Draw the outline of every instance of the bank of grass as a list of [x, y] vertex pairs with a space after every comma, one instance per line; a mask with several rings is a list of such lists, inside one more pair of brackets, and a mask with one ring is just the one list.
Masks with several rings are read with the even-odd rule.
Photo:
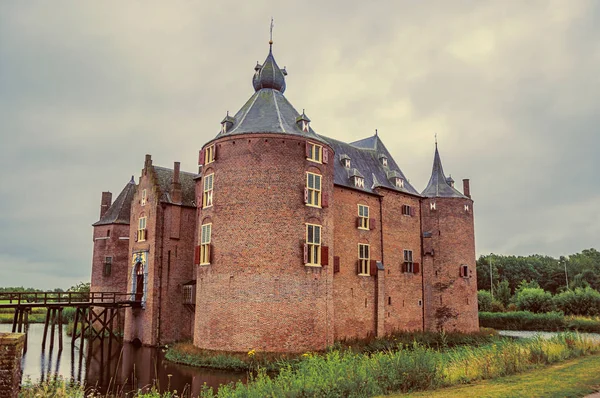
[[570, 397], [582, 397], [600, 390], [600, 355], [594, 355], [566, 361], [558, 364], [520, 374], [482, 381], [473, 384], [439, 389], [439, 390], [407, 394], [391, 395], [390, 398], [413, 397], [456, 398], [487, 397], [491, 398], [500, 397], [553, 397], [557, 398]]
[[[28, 317], [28, 321], [30, 324], [35, 323], [44, 323], [46, 318], [46, 314], [47, 312], [46, 308], [32, 308], [30, 313]], [[12, 324], [14, 319], [14, 309], [10, 308], [0, 308], [0, 324]], [[63, 323], [73, 322], [76, 309], [71, 307], [64, 307], [62, 315]], [[8, 304], [8, 300], [3, 300], [6, 301]]]
[[537, 314], [526, 311], [519, 311], [515, 312], [496, 313], [486, 312], [479, 312], [479, 318], [480, 326], [502, 330], [552, 331], [575, 331], [593, 333], [600, 333], [600, 317], [565, 316], [561, 313], [557, 312], [543, 313]]
[[[167, 348], [166, 359], [172, 362], [193, 366], [240, 371], [263, 369], [269, 372], [274, 372], [286, 366], [296, 364], [302, 357], [302, 353], [298, 354], [264, 353], [253, 349], [246, 353], [227, 352], [204, 350], [196, 347], [190, 342], [179, 342]], [[482, 328], [478, 333], [442, 333], [420, 332], [402, 332], [379, 338], [359, 339], [336, 342], [328, 351], [336, 350], [370, 354], [378, 352], [394, 350], [400, 345], [411, 348], [415, 343], [419, 346], [436, 349], [447, 349], [460, 346], [480, 346], [499, 339], [497, 332], [491, 329]]]
[[545, 365], [600, 352], [600, 344], [575, 333], [564, 333], [550, 339], [536, 338], [510, 341], [500, 339], [496, 342], [477, 347], [463, 346], [443, 351], [425, 347], [415, 343], [412, 347], [400, 346], [394, 350], [364, 354], [335, 350], [322, 355], [307, 354], [296, 366], [286, 366], [274, 377], [261, 370], [246, 385], [240, 382], [220, 387], [217, 391], [207, 388], [202, 391], [202, 397], [220, 397], [309, 396], [335, 396], [366, 397], [401, 392], [421, 391], [462, 384], [514, 374]]

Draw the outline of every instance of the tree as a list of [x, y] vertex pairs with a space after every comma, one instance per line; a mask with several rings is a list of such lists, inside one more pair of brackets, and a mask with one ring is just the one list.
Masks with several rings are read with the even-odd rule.
[[510, 302], [512, 297], [511, 291], [508, 280], [504, 280], [501, 282], [497, 283], [495, 291], [495, 299], [502, 303], [504, 307], [508, 306]]
[[536, 313], [543, 313], [553, 311], [553, 302], [551, 294], [538, 287], [539, 288], [524, 287], [517, 292], [515, 299], [515, 303], [519, 310], [528, 311]]
[[79, 283], [73, 286], [68, 289], [69, 292], [74, 292], [89, 293], [90, 291], [90, 282], [79, 282]]

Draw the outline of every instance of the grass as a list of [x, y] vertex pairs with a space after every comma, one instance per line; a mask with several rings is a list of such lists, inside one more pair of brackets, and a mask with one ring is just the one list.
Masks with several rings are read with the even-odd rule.
[[479, 313], [480, 326], [502, 330], [518, 330], [541, 331], [563, 331], [570, 330], [582, 332], [600, 333], [600, 317], [565, 316], [561, 313], [555, 312], [537, 314], [525, 311], [517, 311], [515, 312], [498, 313], [482, 312]]
[[482, 397], [517, 397], [521, 396], [534, 397], [554, 397], [558, 398], [569, 397], [582, 397], [600, 390], [600, 354], [567, 361], [556, 365], [552, 365], [546, 368], [537, 369], [518, 375], [503, 377], [491, 380], [482, 381], [471, 385], [454, 387], [418, 393], [387, 396], [392, 398], [409, 397], [457, 398]]

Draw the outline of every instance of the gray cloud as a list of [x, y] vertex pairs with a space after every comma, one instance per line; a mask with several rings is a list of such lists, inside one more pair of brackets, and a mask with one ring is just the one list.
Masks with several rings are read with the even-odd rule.
[[477, 253], [529, 254], [570, 254], [596, 245], [600, 237], [600, 190], [598, 182], [600, 136], [594, 131], [600, 120], [596, 107], [600, 97], [600, 6], [594, 1], [457, 1], [302, 2], [302, 6], [266, 1], [236, 4], [201, 2], [142, 2], [6, 1], [0, 3], [0, 270], [2, 285], [30, 285], [43, 288], [66, 287], [90, 277], [92, 224], [97, 218], [101, 190], [119, 191], [134, 173], [138, 177], [145, 153], [151, 153], [157, 164], [168, 166], [178, 159], [186, 170], [194, 171], [197, 149], [219, 131], [219, 122], [227, 110], [234, 112], [251, 96], [252, 67], [266, 57], [269, 16], [276, 16], [274, 53], [279, 64], [289, 69], [287, 97], [299, 109], [305, 108], [319, 133], [349, 142], [373, 134], [375, 127], [413, 185], [422, 190], [428, 181], [433, 154], [433, 135], [437, 132], [445, 170], [457, 180], [471, 178], [475, 202]]

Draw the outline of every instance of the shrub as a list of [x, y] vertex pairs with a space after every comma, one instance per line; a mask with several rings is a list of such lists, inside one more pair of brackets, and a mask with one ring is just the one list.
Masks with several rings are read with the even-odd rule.
[[502, 302], [499, 301], [494, 299], [492, 302], [491, 308], [491, 312], [504, 312], [505, 310], [505, 308]]
[[594, 316], [600, 314], [600, 292], [588, 287], [584, 288], [577, 288], [574, 290], [568, 290], [556, 295], [553, 299], [556, 308], [569, 315], [581, 315]]
[[485, 290], [479, 290], [478, 293], [478, 303], [479, 311], [487, 312], [491, 312], [492, 310], [492, 303], [493, 299], [491, 294], [489, 291]]
[[536, 313], [544, 313], [552, 311], [553, 305], [552, 295], [540, 288], [523, 288], [516, 293], [515, 303], [520, 311], [528, 311]]
[[587, 332], [596, 333], [600, 332], [600, 319], [596, 318], [566, 317], [561, 313], [553, 312], [542, 314], [536, 314], [524, 311], [500, 313], [483, 312], [479, 313], [479, 318], [480, 326], [502, 330], [518, 330], [541, 331], [559, 331], [572, 330], [582, 332]]
[[517, 304], [511, 303], [506, 307], [506, 311], [513, 312], [518, 310], [517, 306], [515, 305]]
[[503, 280], [503, 281], [497, 284], [495, 297], [498, 301], [502, 303], [504, 307], [508, 306], [510, 304], [511, 296], [512, 298], [510, 286], [508, 280]]

